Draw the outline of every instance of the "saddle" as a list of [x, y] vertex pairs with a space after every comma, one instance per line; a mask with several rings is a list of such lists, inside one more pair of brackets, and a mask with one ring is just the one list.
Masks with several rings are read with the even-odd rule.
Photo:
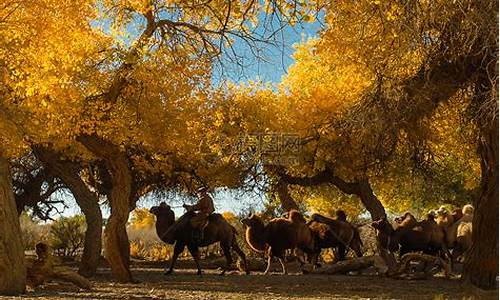
[[207, 216], [203, 214], [197, 213], [193, 213], [189, 217], [189, 223], [194, 229], [192, 233], [192, 239], [195, 244], [201, 244], [203, 240], [205, 233], [206, 228], [210, 222], [214, 223], [219, 221], [222, 217], [220, 214], [214, 213]]

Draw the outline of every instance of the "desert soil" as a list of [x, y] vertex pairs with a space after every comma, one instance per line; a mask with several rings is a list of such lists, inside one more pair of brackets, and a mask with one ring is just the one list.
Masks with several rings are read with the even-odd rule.
[[464, 292], [459, 279], [434, 278], [429, 280], [410, 281], [406, 280], [395, 280], [377, 276], [319, 275], [303, 275], [295, 271], [289, 275], [282, 275], [276, 272], [271, 275], [264, 276], [261, 272], [254, 272], [250, 275], [244, 275], [234, 270], [223, 276], [219, 276], [217, 270], [205, 268], [203, 276], [197, 276], [190, 262], [180, 263], [180, 269], [170, 276], [163, 275], [163, 264], [139, 263], [135, 262], [132, 271], [139, 283], [131, 284], [121, 284], [113, 282], [109, 268], [100, 268], [98, 274], [92, 281], [94, 286], [92, 291], [85, 291], [66, 283], [50, 282], [34, 290], [30, 290], [21, 298], [30, 299], [140, 299], [243, 299], [255, 300], [262, 299], [268, 300], [287, 299], [437, 299], [498, 299], [498, 293], [482, 294]]

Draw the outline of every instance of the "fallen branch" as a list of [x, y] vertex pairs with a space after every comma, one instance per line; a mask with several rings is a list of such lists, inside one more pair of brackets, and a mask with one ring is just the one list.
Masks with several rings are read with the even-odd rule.
[[[443, 270], [446, 278], [448, 278], [451, 271], [451, 267], [449, 263], [443, 259], [439, 257], [426, 254], [416, 253], [408, 253], [402, 257], [397, 269], [390, 277], [406, 279], [425, 279], [431, 277], [440, 271]], [[424, 270], [415, 272], [411, 269], [413, 262], [419, 262], [424, 264]]]
[[329, 265], [325, 265], [321, 267], [311, 270], [303, 269], [303, 274], [345, 274], [351, 271], [356, 271], [370, 267], [374, 266], [380, 274], [385, 274], [387, 271], [387, 266], [384, 260], [379, 256], [366, 256], [364, 257], [354, 258], [349, 260], [341, 261], [334, 264]]
[[53, 257], [50, 253], [49, 247], [44, 243], [38, 243], [36, 246], [37, 259], [28, 263], [27, 268], [27, 284], [34, 288], [50, 280], [58, 280], [72, 283], [80, 288], [89, 290], [93, 287], [90, 281], [76, 273], [64, 267], [56, 265]]
[[[378, 273], [379, 274], [384, 274], [390, 278], [401, 279], [408, 279], [412, 280], [429, 278], [442, 270], [444, 271], [446, 277], [448, 278], [451, 271], [450, 264], [440, 257], [417, 253], [409, 253], [404, 255], [399, 263], [390, 269], [385, 258], [378, 256], [366, 256], [338, 262], [334, 264], [324, 266], [314, 269], [303, 269], [303, 274], [325, 274], [329, 275], [338, 274], [345, 274], [349, 272], [362, 270], [374, 266]], [[424, 264], [424, 271], [416, 271], [412, 270], [412, 263], [419, 262]]]

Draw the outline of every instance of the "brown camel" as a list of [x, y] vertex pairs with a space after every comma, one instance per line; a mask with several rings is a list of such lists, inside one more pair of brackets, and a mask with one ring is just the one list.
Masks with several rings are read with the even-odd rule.
[[455, 260], [466, 253], [471, 246], [472, 242], [472, 222], [474, 210], [473, 206], [468, 204], [461, 209], [462, 215], [460, 219], [451, 225], [446, 228], [446, 234], [447, 246], [453, 249], [453, 259]]
[[201, 276], [202, 272], [199, 263], [199, 247], [204, 247], [219, 242], [224, 254], [226, 258], [226, 265], [221, 274], [224, 274], [229, 268], [233, 261], [231, 251], [234, 250], [242, 260], [245, 273], [249, 274], [246, 258], [244, 253], [237, 244], [236, 235], [236, 229], [231, 225], [219, 214], [213, 214], [208, 217], [208, 224], [204, 230], [203, 240], [199, 243], [196, 243], [193, 238], [193, 233], [196, 229], [192, 227], [189, 221], [195, 214], [194, 212], [188, 212], [180, 217], [174, 228], [169, 228], [175, 223], [175, 217], [174, 213], [166, 203], [162, 202], [159, 206], [154, 206], [149, 211], [156, 216], [156, 231], [161, 240], [169, 244], [175, 243], [173, 257], [169, 268], [165, 274], [167, 275], [172, 273], [176, 261], [180, 253], [182, 253], [186, 246], [194, 259], [197, 267], [197, 274]]
[[453, 218], [453, 223], [454, 223], [460, 220], [464, 215], [462, 211], [462, 208], [456, 208], [456, 210], [455, 208], [451, 214]]
[[264, 274], [268, 274], [270, 270], [270, 266], [273, 258], [277, 257], [282, 267], [283, 274], [287, 274], [287, 269], [285, 263], [285, 250], [289, 249], [294, 250], [298, 248], [306, 253], [313, 253], [314, 249], [314, 239], [312, 233], [306, 224], [305, 220], [299, 212], [293, 210], [288, 213], [288, 218], [279, 218], [273, 219], [266, 225], [257, 215], [253, 214], [247, 218], [240, 220], [246, 227], [246, 241], [252, 249], [258, 252], [265, 252], [267, 256], [267, 267]]
[[395, 230], [390, 223], [385, 218], [371, 223], [377, 231], [377, 238], [380, 245], [392, 252], [396, 252], [399, 247], [400, 253], [400, 257], [409, 252], [422, 251], [427, 254], [435, 255], [441, 252], [449, 256], [445, 241], [445, 235], [443, 229], [434, 220], [434, 216], [430, 213], [424, 221], [417, 222], [414, 216], [410, 213], [405, 213], [403, 217], [396, 218], [397, 222], [397, 226]]
[[[340, 260], [345, 260], [346, 250], [350, 248], [355, 251], [357, 257], [361, 257], [363, 255], [362, 250], [362, 243], [358, 229], [349, 223], [341, 220], [346, 220], [344, 211], [337, 211], [337, 220], [331, 219], [318, 214], [313, 214], [308, 224], [314, 235], [316, 242], [316, 251], [311, 260], [315, 265], [322, 248], [336, 248], [336, 257]], [[338, 217], [342, 215], [342, 219]]]
[[436, 216], [435, 220], [437, 224], [443, 228], [446, 228], [454, 223], [454, 218], [450, 212], [443, 206], [441, 206], [436, 212], [437, 215]]
[[394, 219], [397, 224], [397, 228], [401, 230], [406, 229], [411, 229], [416, 226], [418, 222], [414, 216], [409, 212], [406, 212], [403, 216], [397, 217]]

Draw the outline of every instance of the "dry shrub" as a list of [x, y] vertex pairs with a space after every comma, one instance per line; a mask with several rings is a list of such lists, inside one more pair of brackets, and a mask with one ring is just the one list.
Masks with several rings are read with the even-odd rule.
[[146, 225], [141, 222], [141, 225], [133, 223], [127, 227], [127, 231], [130, 242], [130, 254], [133, 258], [152, 261], [164, 261], [171, 258], [173, 251], [173, 247], [162, 242], [157, 235], [153, 225]]
[[28, 213], [23, 212], [19, 218], [20, 222], [21, 232], [24, 246], [25, 250], [34, 250], [36, 245], [39, 241], [48, 240], [49, 234], [50, 225], [41, 224], [37, 222], [30, 217]]

